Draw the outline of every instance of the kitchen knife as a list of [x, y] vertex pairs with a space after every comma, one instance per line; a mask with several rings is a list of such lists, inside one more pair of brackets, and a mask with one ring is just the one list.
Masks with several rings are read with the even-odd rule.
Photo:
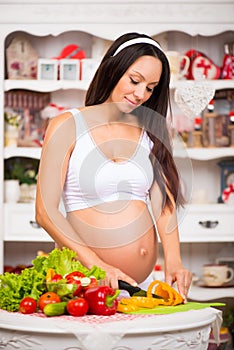
[[[147, 291], [144, 290], [137, 286], [136, 287], [124, 281], [120, 280], [118, 280], [119, 289], [127, 291], [130, 295], [131, 296], [138, 296], [147, 297]], [[155, 294], [152, 294], [153, 298], [162, 299], [162, 297]]]

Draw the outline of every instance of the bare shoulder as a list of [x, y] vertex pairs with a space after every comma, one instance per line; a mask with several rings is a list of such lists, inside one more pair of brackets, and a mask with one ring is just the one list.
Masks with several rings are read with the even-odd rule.
[[[69, 110], [66, 111], [52, 118], [49, 122], [49, 124], [46, 132], [47, 136], [56, 131], [63, 130], [63, 133], [69, 133], [65, 136], [73, 135], [75, 131], [75, 121], [72, 112]], [[77, 109], [78, 113], [80, 110], [81, 109]]]
[[62, 124], [69, 124], [73, 121], [73, 117], [71, 112], [68, 110], [52, 118], [49, 122], [49, 126], [50, 128], [54, 128], [58, 127]]
[[52, 136], [54, 140], [59, 139], [64, 141], [65, 143], [65, 140], [71, 142], [75, 139], [75, 122], [72, 113], [68, 110], [52, 118], [49, 122], [49, 124], [46, 131], [45, 138], [45, 142], [47, 142]]

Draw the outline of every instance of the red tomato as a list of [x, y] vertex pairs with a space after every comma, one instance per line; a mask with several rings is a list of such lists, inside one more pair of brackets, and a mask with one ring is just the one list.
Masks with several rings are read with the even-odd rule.
[[19, 311], [24, 314], [30, 314], [36, 312], [37, 306], [37, 301], [34, 299], [30, 297], [26, 297], [22, 299], [19, 306]]
[[40, 310], [41, 308], [42, 312], [45, 306], [46, 305], [52, 303], [57, 303], [61, 301], [60, 297], [55, 293], [53, 292], [47, 292], [43, 294], [42, 294], [39, 299], [38, 303]]
[[89, 306], [87, 301], [83, 298], [77, 297], [79, 298], [69, 300], [66, 307], [67, 307], [67, 311], [70, 315], [75, 316], [83, 316], [87, 314]]

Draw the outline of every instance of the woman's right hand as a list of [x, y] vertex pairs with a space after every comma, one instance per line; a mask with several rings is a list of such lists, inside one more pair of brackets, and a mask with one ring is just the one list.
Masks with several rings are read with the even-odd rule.
[[104, 265], [100, 267], [104, 270], [105, 270], [106, 274], [106, 276], [104, 280], [102, 280], [102, 283], [109, 286], [114, 289], [118, 289], [119, 288], [118, 284], [118, 280], [122, 280], [134, 286], [137, 286], [137, 282], [129, 276], [123, 272], [119, 269], [107, 264]]

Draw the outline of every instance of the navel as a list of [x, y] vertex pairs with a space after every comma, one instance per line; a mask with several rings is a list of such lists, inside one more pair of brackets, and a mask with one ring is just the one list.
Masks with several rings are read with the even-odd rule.
[[140, 251], [140, 255], [142, 256], [146, 256], [148, 254], [148, 250], [144, 248], [141, 248]]

